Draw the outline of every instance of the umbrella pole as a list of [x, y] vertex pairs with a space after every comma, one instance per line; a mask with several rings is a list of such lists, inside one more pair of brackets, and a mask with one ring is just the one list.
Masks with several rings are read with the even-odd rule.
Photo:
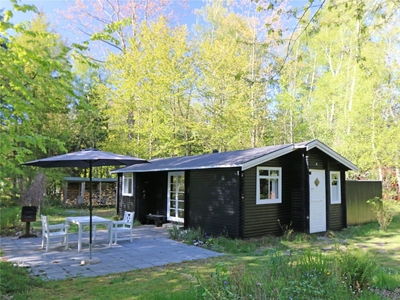
[[92, 259], [92, 163], [93, 162], [89, 161], [89, 167], [90, 187], [90, 201], [89, 205], [90, 215], [89, 230], [90, 234], [89, 247], [89, 259]]

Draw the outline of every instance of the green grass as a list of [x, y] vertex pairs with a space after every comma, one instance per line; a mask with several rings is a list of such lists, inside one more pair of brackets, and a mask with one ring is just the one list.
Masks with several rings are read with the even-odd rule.
[[[281, 237], [265, 237], [243, 241], [224, 238], [213, 238], [207, 241], [205, 247], [226, 253], [224, 256], [205, 260], [194, 261], [92, 278], [76, 278], [58, 281], [40, 282], [29, 282], [18, 279], [18, 284], [21, 288], [21, 292], [11, 291], [15, 299], [240, 299], [385, 299], [382, 294], [390, 294], [389, 298], [394, 298], [393, 294], [400, 286], [400, 210], [398, 205], [399, 210], [386, 232], [380, 230], [378, 222], [348, 228], [337, 232], [328, 232], [323, 235], [311, 235], [295, 233]], [[55, 210], [53, 215], [48, 212], [49, 218], [58, 223], [72, 212]], [[112, 211], [97, 211], [93, 214], [111, 218], [116, 212]], [[183, 237], [192, 239], [199, 234], [199, 228], [190, 232], [184, 232]], [[81, 214], [88, 214], [85, 209]], [[3, 270], [3, 261], [0, 265]]]

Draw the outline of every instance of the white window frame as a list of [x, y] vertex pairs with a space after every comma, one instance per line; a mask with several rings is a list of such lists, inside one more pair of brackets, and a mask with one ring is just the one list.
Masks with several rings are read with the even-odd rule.
[[123, 173], [122, 186], [122, 195], [125, 196], [133, 196], [134, 194], [134, 178], [135, 178], [133, 173]]
[[[340, 171], [331, 171], [330, 174], [330, 200], [331, 204], [341, 204], [341, 178]], [[333, 174], [334, 175], [338, 176], [335, 178], [336, 184], [334, 184]], [[336, 191], [336, 196], [335, 193], [335, 189]]]
[[[278, 167], [257, 167], [256, 170], [257, 174], [256, 179], [257, 177], [256, 188], [256, 204], [273, 204], [282, 203], [282, 168]], [[265, 179], [270, 180], [270, 179], [277, 180], [278, 182], [278, 196], [279, 197], [271, 199], [273, 198], [260, 199], [260, 181], [261, 179]], [[264, 175], [260, 175], [260, 171], [262, 171], [263, 170], [274, 171], [278, 171], [280, 175], [276, 176]]]

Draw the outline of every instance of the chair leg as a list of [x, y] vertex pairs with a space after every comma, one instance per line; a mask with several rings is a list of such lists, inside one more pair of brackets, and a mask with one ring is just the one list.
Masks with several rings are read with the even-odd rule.
[[117, 235], [117, 231], [115, 231], [114, 241], [114, 245], [117, 245], [118, 238]]
[[50, 245], [49, 238], [50, 237], [47, 237], [46, 250], [47, 253], [49, 249], [49, 243]]
[[68, 250], [69, 242], [69, 238], [68, 233], [65, 237], [65, 250]]

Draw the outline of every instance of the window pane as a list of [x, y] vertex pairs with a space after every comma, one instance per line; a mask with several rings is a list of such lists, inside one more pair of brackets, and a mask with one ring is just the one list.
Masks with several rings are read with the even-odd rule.
[[264, 176], [269, 176], [269, 170], [261, 169], [259, 171], [259, 175]]
[[178, 202], [178, 208], [180, 209], [184, 209], [184, 202]]
[[268, 199], [268, 183], [269, 181], [270, 180], [261, 178], [259, 183], [260, 185], [260, 199]]
[[178, 196], [178, 200], [182, 200], [183, 202], [184, 198], [184, 194], [183, 193], [179, 193]]
[[171, 217], [175, 217], [176, 215], [176, 210], [174, 209], [170, 209], [170, 215]]
[[332, 180], [331, 181], [333, 186], [336, 186], [338, 183], [338, 174], [332, 174], [331, 176]]
[[270, 172], [270, 176], [279, 176], [279, 171], [277, 170], [271, 170]]
[[178, 210], [178, 217], [180, 218], [184, 218], [184, 211], [182, 210]]
[[172, 208], [176, 208], [176, 201], [170, 201], [170, 207]]
[[132, 179], [128, 179], [127, 181], [128, 187], [128, 193], [131, 194], [132, 192]]
[[335, 187], [333, 187], [332, 190], [332, 197], [331, 201], [334, 202], [339, 202], [338, 195], [338, 189]]
[[278, 191], [278, 180], [276, 179], [270, 179], [270, 195], [269, 199], [275, 199], [279, 198]]

